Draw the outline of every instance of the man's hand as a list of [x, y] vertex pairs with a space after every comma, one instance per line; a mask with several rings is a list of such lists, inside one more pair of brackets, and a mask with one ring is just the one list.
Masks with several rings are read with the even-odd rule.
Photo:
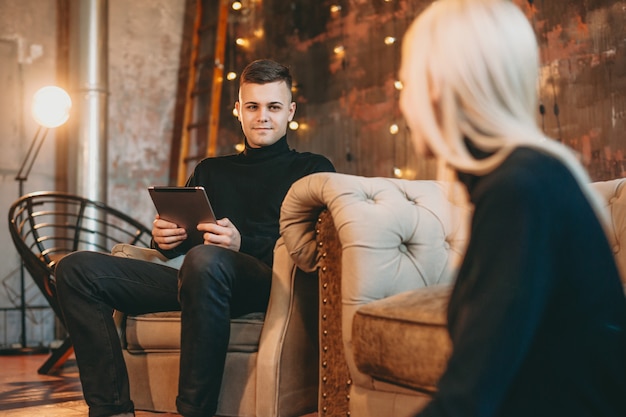
[[198, 224], [197, 229], [205, 233], [203, 235], [205, 245], [210, 244], [224, 247], [235, 251], [239, 251], [241, 244], [241, 237], [240, 233], [233, 223], [227, 218], [217, 220], [217, 223], [202, 223]]
[[187, 238], [187, 234], [184, 228], [179, 227], [177, 224], [169, 222], [160, 218], [157, 214], [153, 223], [152, 234], [154, 242], [163, 250], [169, 250], [173, 249], [182, 243]]

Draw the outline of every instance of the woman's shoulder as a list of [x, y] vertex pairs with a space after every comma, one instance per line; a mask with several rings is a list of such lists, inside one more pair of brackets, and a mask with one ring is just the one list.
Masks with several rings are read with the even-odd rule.
[[502, 164], [489, 174], [487, 176], [494, 185], [507, 186], [546, 188], [560, 184], [564, 181], [575, 181], [571, 172], [560, 159], [542, 150], [528, 147], [519, 147], [512, 152], [502, 163]]
[[544, 151], [528, 147], [520, 147], [512, 152], [499, 166], [490, 173], [479, 179], [470, 193], [472, 199], [475, 203], [484, 198], [503, 200], [520, 204], [526, 204], [530, 203], [534, 205], [540, 201], [546, 202], [566, 198], [568, 194], [581, 192], [578, 183], [571, 172], [560, 159]]

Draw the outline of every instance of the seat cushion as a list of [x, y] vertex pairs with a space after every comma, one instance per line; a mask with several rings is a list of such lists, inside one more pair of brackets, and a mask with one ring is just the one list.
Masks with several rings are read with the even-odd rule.
[[355, 362], [360, 371], [378, 379], [427, 392], [434, 392], [436, 384], [445, 369], [451, 350], [451, 345], [446, 325], [446, 315], [451, 286], [447, 285], [438, 285], [405, 292], [366, 304], [357, 311], [354, 318], [352, 336]]
[[[130, 353], [151, 352], [176, 352], [180, 350], [180, 334], [181, 330], [180, 319], [180, 312], [160, 312], [126, 317], [125, 336], [126, 348]], [[228, 349], [229, 352], [257, 352], [264, 317], [264, 313], [252, 313], [236, 319], [231, 320], [231, 331]]]

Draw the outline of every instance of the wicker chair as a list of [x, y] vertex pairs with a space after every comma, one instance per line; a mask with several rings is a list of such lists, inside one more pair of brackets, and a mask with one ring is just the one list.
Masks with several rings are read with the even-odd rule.
[[[55, 192], [35, 192], [23, 196], [14, 202], [10, 208], [8, 217], [10, 234], [25, 268], [45, 297], [58, 319], [63, 323], [63, 318], [56, 297], [54, 267], [62, 257], [72, 252], [80, 250], [90, 250], [109, 253], [114, 245], [120, 243], [128, 243], [139, 246], [150, 247], [151, 231], [141, 223], [127, 215], [105, 204], [67, 193]], [[37, 372], [41, 374], [50, 374], [60, 367], [73, 352], [71, 343], [67, 337], [61, 346], [53, 350], [50, 356]]]

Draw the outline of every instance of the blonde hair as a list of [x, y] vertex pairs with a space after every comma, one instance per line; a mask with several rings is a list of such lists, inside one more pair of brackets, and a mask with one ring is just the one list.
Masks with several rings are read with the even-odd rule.
[[[605, 223], [607, 219], [603, 204], [591, 188], [588, 176], [572, 151], [563, 145], [546, 137], [537, 124], [537, 82], [539, 66], [539, 52], [534, 32], [527, 18], [519, 8], [509, 0], [437, 0], [417, 17], [406, 33], [403, 45], [401, 77], [405, 85], [403, 110], [413, 135], [423, 140], [431, 151], [455, 170], [481, 175], [488, 173], [497, 167], [519, 146], [531, 147], [544, 152], [560, 160], [571, 171], [599, 217]], [[491, 155], [487, 158], [477, 159], [469, 152], [465, 140], [469, 140], [474, 147]]]

